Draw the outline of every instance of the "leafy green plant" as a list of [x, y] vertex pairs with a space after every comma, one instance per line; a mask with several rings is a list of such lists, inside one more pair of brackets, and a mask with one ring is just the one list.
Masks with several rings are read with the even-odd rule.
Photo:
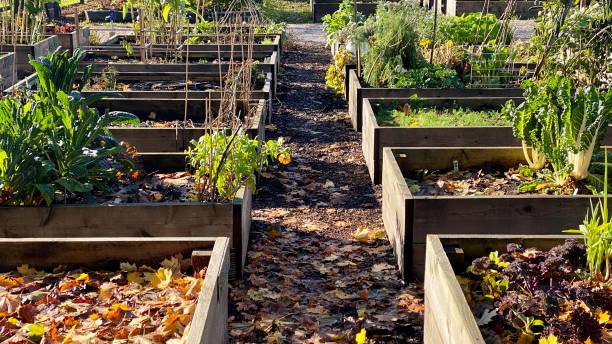
[[370, 40], [369, 46], [363, 57], [364, 71], [364, 79], [370, 86], [379, 87], [387, 85], [393, 85], [397, 80], [398, 76], [411, 69], [420, 67], [423, 63], [424, 59], [418, 46], [419, 41], [426, 36], [420, 25], [423, 25], [431, 20], [430, 16], [418, 4], [406, 1], [401, 1], [396, 3], [381, 3], [378, 7], [372, 26], [374, 33]]
[[257, 139], [251, 139], [242, 129], [230, 134], [224, 129], [215, 129], [207, 133], [198, 139], [191, 142], [192, 146], [186, 151], [188, 164], [195, 170], [197, 196], [198, 200], [231, 200], [242, 186], [247, 186], [255, 190], [256, 175], [268, 164], [271, 159], [276, 159], [283, 164], [290, 164], [291, 158], [289, 150], [283, 146], [283, 138], [262, 142]]
[[[522, 140], [526, 159], [532, 168], [539, 169], [543, 167], [546, 159], [550, 163], [553, 169], [553, 180], [559, 185], [563, 185], [569, 175], [576, 180], [587, 179], [589, 167], [594, 150], [598, 149], [601, 140], [605, 134], [610, 117], [610, 110], [612, 106], [612, 95], [610, 91], [603, 93], [594, 88], [577, 88], [574, 92], [571, 81], [562, 77], [552, 77], [542, 82], [526, 81], [522, 85], [525, 90], [525, 101], [517, 107], [512, 100], [508, 102], [502, 111], [513, 120], [513, 128], [515, 136]], [[526, 146], [532, 146], [532, 153], [530, 157]]]
[[497, 111], [473, 111], [468, 109], [456, 108], [439, 109], [405, 104], [399, 110], [397, 106], [389, 108], [382, 107], [376, 114], [378, 125], [387, 126], [422, 127], [450, 127], [473, 126], [496, 126], [507, 125], [508, 121]]
[[612, 219], [609, 214], [608, 209], [608, 156], [606, 150], [604, 167], [605, 165], [603, 196], [603, 201], [600, 199], [594, 207], [591, 203], [590, 213], [587, 214], [583, 222], [578, 229], [565, 230], [566, 233], [583, 235], [586, 248], [587, 263], [588, 271], [591, 279], [595, 279], [602, 276], [605, 282], [609, 280], [612, 267]]
[[[455, 44], [478, 45], [492, 41], [496, 41], [503, 32], [503, 23], [499, 21], [495, 14], [485, 14], [478, 12], [464, 14], [459, 17], [454, 16], [447, 20], [442, 20], [439, 29], [443, 41], [452, 40]], [[504, 36], [504, 43], [509, 44], [512, 39], [512, 34]]]
[[77, 48], [71, 56], [68, 50], [63, 50], [59, 47], [45, 57], [35, 59], [30, 59], [30, 63], [33, 67], [37, 75], [37, 89], [39, 97], [43, 97], [55, 98], [57, 92], [62, 91], [68, 95], [74, 90], [81, 91], [92, 74], [92, 66], [90, 65], [84, 69], [81, 77], [77, 81], [77, 76], [79, 69], [79, 63], [84, 59], [86, 52]]
[[322, 17], [323, 24], [325, 32], [325, 38], [328, 44], [330, 44], [336, 41], [337, 35], [343, 30], [352, 22], [361, 22], [366, 18], [360, 13], [358, 11], [355, 17], [355, 13], [352, 0], [343, 0], [340, 4], [338, 10], [331, 14], [328, 14]]
[[458, 76], [455, 70], [446, 68], [441, 65], [426, 65], [423, 67], [406, 70], [398, 71], [394, 87], [401, 88], [463, 88], [464, 84]]

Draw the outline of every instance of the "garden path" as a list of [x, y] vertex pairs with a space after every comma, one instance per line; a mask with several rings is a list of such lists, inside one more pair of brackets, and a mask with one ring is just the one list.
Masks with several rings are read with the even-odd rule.
[[[249, 257], [243, 281], [235, 282], [230, 290], [230, 341], [244, 343], [316, 343], [335, 342], [354, 343], [356, 334], [365, 327], [367, 338], [390, 343], [419, 343], [422, 336], [422, 291], [418, 285], [403, 285], [397, 270], [392, 250], [384, 234], [381, 217], [380, 188], [371, 185], [361, 151], [360, 135], [350, 129], [345, 102], [325, 88], [325, 71], [332, 57], [322, 42], [297, 36], [293, 38], [294, 45], [283, 55], [283, 66], [272, 125], [268, 127], [269, 138], [284, 136], [293, 152], [293, 163], [263, 174], [259, 184], [260, 188], [255, 198]], [[363, 234], [355, 236], [356, 230], [361, 230]]]

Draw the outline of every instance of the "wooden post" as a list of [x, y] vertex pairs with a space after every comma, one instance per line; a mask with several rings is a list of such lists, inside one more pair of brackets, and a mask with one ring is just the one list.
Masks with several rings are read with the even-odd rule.
[[138, 9], [138, 13], [140, 30], [140, 46], [141, 62], [146, 63], [145, 49], [144, 40], [144, 19], [142, 9]]
[[[76, 36], [76, 47], [73, 47], [73, 51], [76, 48], [80, 48], [80, 33], [79, 20], [79, 16], [77, 12], [74, 17], [75, 28]], [[82, 1], [84, 0], [80, 0]]]

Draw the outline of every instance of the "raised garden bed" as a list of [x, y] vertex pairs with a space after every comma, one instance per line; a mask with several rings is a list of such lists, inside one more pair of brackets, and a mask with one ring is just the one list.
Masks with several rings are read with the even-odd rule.
[[46, 55], [51, 51], [55, 50], [60, 44], [57, 36], [54, 35], [46, 38], [35, 44], [30, 45], [26, 44], [19, 44], [15, 46], [6, 44], [0, 44], [0, 53], [13, 52], [15, 53], [14, 60], [17, 76], [20, 78], [26, 77], [34, 71], [33, 67], [29, 63], [29, 56], [38, 57]]
[[587, 210], [595, 197], [591, 195], [570, 196], [533, 194], [505, 195], [438, 196], [414, 196], [406, 180], [412, 172], [424, 169], [431, 171], [453, 168], [455, 162], [461, 169], [476, 168], [486, 165], [502, 168], [516, 167], [520, 164], [526, 164], [522, 148], [385, 148], [383, 154], [383, 172], [382, 176], [383, 198], [382, 210], [385, 229], [394, 250], [400, 270], [405, 278], [421, 277], [424, 271], [425, 241], [427, 234], [434, 234], [559, 234], [564, 229], [576, 227], [581, 223]]
[[[514, 138], [511, 127], [507, 126], [449, 127], [422, 127], [382, 126], [377, 119], [377, 113], [382, 109], [396, 104], [401, 105], [410, 100], [405, 98], [370, 99], [364, 98], [363, 106], [362, 149], [368, 170], [373, 183], [377, 184], [381, 182], [383, 162], [383, 148], [388, 147], [499, 147], [520, 146], [520, 142]], [[513, 99], [518, 102], [522, 102], [522, 97], [468, 98], [443, 98], [420, 98], [421, 103], [438, 108], [457, 106], [474, 110], [499, 109], [509, 99]], [[439, 96], [452, 90], [438, 90]], [[516, 93], [512, 90], [497, 90], [502, 94], [506, 91], [510, 93]], [[430, 90], [419, 90], [416, 94], [421, 95], [423, 91]]]
[[[323, 17], [328, 14], [332, 14], [339, 9], [339, 6], [342, 1], [340, 0], [311, 0], [311, 9], [314, 23], [321, 22]], [[369, 16], [375, 13], [379, 1], [359, 1], [353, 4], [359, 12], [366, 16]]]
[[69, 33], [54, 33], [53, 35], [57, 36], [59, 44], [62, 48], [68, 50], [72, 52], [77, 48], [89, 46], [90, 30], [88, 27], [84, 27]]
[[[495, 14], [498, 18], [502, 16], [510, 2], [502, 0], [489, 1], [443, 0], [437, 1], [439, 14], [440, 13], [450, 16], [458, 16], [475, 12], [479, 12]], [[539, 9], [535, 1], [514, 1], [512, 15], [517, 17], [519, 19], [532, 19], [537, 17]], [[433, 1], [430, 1], [430, 8], [431, 10], [433, 7]], [[421, 5], [426, 2], [422, 0]]]
[[[121, 263], [130, 263], [139, 266], [144, 264], [153, 266], [170, 257], [180, 254], [184, 259], [189, 260], [188, 267], [195, 271], [206, 270], [201, 288], [195, 299], [195, 308], [190, 323], [186, 343], [192, 344], [201, 343], [223, 343], [227, 341], [228, 292], [229, 252], [229, 238], [194, 237], [190, 238], [50, 238], [0, 239], [1, 256], [0, 265], [2, 272], [13, 271], [19, 266], [26, 264], [30, 267], [51, 271], [61, 265], [77, 269], [81, 268], [88, 269], [89, 274], [94, 275], [98, 271], [117, 271]], [[131, 304], [126, 307], [135, 307], [147, 300], [137, 300], [135, 304]], [[101, 286], [90, 286], [87, 288], [96, 289]], [[58, 312], [62, 315], [66, 310]], [[79, 329], [77, 333], [84, 331]], [[73, 330], [77, 328], [75, 324]]]
[[348, 107], [352, 125], [354, 130], [361, 131], [363, 119], [363, 99], [368, 98], [408, 98], [416, 94], [424, 98], [483, 98], [506, 97], [522, 97], [524, 91], [519, 88], [474, 88], [452, 89], [411, 89], [389, 88], [375, 88], [363, 87], [355, 69], [350, 69], [348, 75], [349, 80], [348, 95]]
[[[219, 100], [193, 100], [189, 102], [191, 110], [188, 117], [189, 123], [183, 123], [184, 115], [180, 113], [184, 107], [184, 100], [182, 105], [177, 103], [176, 99], [127, 99], [116, 98], [108, 100], [104, 100], [95, 106], [112, 109], [121, 108], [126, 111], [124, 106], [117, 104], [117, 102], [123, 103], [130, 102], [130, 106], [136, 109], [143, 108], [143, 113], [157, 111], [160, 115], [153, 121], [147, 116], [142, 116], [141, 120], [153, 122], [153, 126], [131, 127], [111, 127], [110, 130], [113, 136], [119, 141], [125, 141], [136, 147], [139, 152], [182, 152], [190, 147], [190, 142], [204, 135], [207, 130], [201, 124], [204, 120], [204, 114], [208, 111], [204, 109], [210, 104], [213, 114], [219, 106]], [[249, 106], [255, 107], [252, 117], [243, 118], [243, 128], [252, 139], [256, 137], [261, 141], [265, 141], [265, 122], [267, 111], [267, 104], [266, 100], [261, 100]], [[181, 111], [165, 111], [165, 106], [169, 102], [179, 106]], [[154, 122], [161, 123], [161, 121], [177, 122], [175, 124], [169, 123], [164, 128], [160, 123], [157, 127]], [[246, 112], [245, 108], [242, 113]]]
[[425, 298], [424, 343], [485, 343], [477, 322], [467, 302], [462, 289], [457, 280], [456, 274], [463, 272], [474, 259], [489, 255], [493, 251], [505, 252], [506, 245], [510, 243], [523, 244], [526, 248], [533, 247], [542, 250], [547, 250], [564, 242], [570, 236], [542, 235], [428, 235], [426, 249], [425, 282], [424, 280]]
[[[19, 206], [0, 207], [0, 237], [5, 238], [62, 238], [123, 237], [229, 237], [232, 256], [232, 269], [240, 276], [246, 260], [251, 221], [252, 191], [248, 188], [241, 188], [232, 202], [217, 203], [211, 202], [169, 202], [82, 204], [55, 204], [49, 207]], [[185, 153], [140, 153], [139, 157], [146, 171], [157, 171], [161, 174], [185, 170]]]
[[15, 53], [0, 53], [0, 86], [4, 89], [9, 87], [13, 85], [17, 80], [16, 76], [13, 74], [13, 70]]
[[95, 23], [110, 23], [108, 22], [125, 23], [132, 22], [135, 20], [132, 17], [131, 13], [127, 12], [125, 18], [123, 15], [121, 10], [107, 9], [100, 10], [88, 10], [83, 12], [79, 14], [79, 20], [83, 21], [87, 21]]
[[[142, 63], [139, 59], [141, 54], [139, 47], [133, 47], [133, 54], [129, 57], [124, 48], [115, 46], [96, 46], [94, 50], [88, 48], [86, 61], [81, 62], [83, 66], [93, 64], [95, 73], [102, 73], [107, 67], [112, 66], [124, 79], [129, 77], [133, 80], [168, 80], [185, 79], [186, 68], [184, 63]], [[221, 68], [217, 61], [218, 57], [229, 59], [229, 58], [240, 59], [241, 53], [224, 51], [224, 52], [205, 51], [195, 52], [189, 51], [189, 60], [194, 62], [189, 64], [189, 80], [205, 77], [218, 77], [219, 73], [226, 73], [229, 67], [228, 61], [221, 61]], [[275, 98], [279, 68], [278, 52], [262, 52], [251, 55], [258, 61], [254, 66], [255, 70], [266, 74], [271, 80], [271, 96]], [[148, 57], [164, 57], [169, 54], [168, 47], [154, 48], [146, 53]], [[197, 63], [199, 60], [209, 59], [213, 62]], [[184, 55], [181, 49], [181, 56], [187, 56], [187, 51]]]

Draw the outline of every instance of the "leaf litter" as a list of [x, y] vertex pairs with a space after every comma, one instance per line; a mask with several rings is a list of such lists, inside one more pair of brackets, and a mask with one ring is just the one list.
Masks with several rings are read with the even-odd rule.
[[[258, 193], [254, 199], [253, 220], [248, 258], [243, 279], [232, 284], [230, 291], [230, 343], [422, 343], [423, 293], [421, 284], [404, 284], [396, 267], [396, 260], [383, 228], [380, 206], [380, 187], [371, 184], [361, 153], [359, 134], [349, 130], [345, 104], [324, 87], [324, 71], [330, 60], [328, 53], [320, 47], [299, 45], [300, 52], [290, 51], [284, 54], [284, 71], [278, 89], [281, 103], [273, 122], [278, 129], [272, 136], [279, 134], [286, 138], [294, 156], [294, 162], [281, 170], [272, 169], [261, 174]], [[315, 103], [313, 99], [326, 99]]]

